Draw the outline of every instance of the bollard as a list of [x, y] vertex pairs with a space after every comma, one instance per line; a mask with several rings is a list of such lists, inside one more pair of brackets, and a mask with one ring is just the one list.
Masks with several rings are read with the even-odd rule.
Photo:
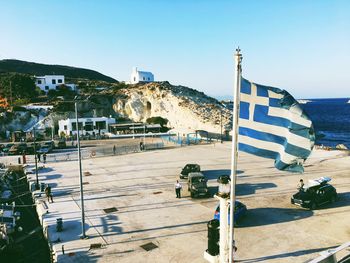
[[43, 192], [45, 191], [45, 185], [46, 187], [45, 183], [40, 183], [40, 191]]
[[215, 219], [211, 220], [210, 220], [207, 225], [208, 229], [208, 247], [207, 251], [210, 255], [215, 256], [219, 254], [219, 228], [220, 224], [219, 220]]
[[22, 158], [18, 157], [18, 164], [21, 164], [21, 159]]
[[62, 232], [63, 230], [63, 219], [61, 218], [57, 218], [56, 221], [56, 231], [58, 232]]
[[62, 254], [64, 255], [65, 254], [64, 245], [62, 245]]

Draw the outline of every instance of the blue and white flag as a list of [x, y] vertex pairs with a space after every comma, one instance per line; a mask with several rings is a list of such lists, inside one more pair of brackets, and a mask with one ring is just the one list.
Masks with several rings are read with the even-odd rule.
[[303, 162], [310, 154], [314, 144], [315, 136], [312, 123], [308, 117], [303, 111], [296, 100], [286, 91], [271, 87], [256, 84], [242, 78], [241, 86], [240, 101], [239, 136], [239, 150], [263, 157], [270, 158], [275, 160], [275, 166], [277, 169], [295, 172], [303, 172]]

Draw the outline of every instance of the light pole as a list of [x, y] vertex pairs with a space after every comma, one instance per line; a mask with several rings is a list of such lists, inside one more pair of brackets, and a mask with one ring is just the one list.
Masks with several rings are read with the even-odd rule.
[[146, 128], [146, 124], [144, 124], [144, 130], [143, 143], [143, 147], [145, 147], [145, 140]]
[[219, 246], [219, 255], [214, 254], [210, 254], [209, 246], [207, 251], [204, 252], [204, 257], [208, 262], [213, 263], [227, 263], [229, 260], [229, 233], [228, 220], [229, 212], [228, 214], [230, 204], [229, 200], [231, 187], [230, 182], [230, 176], [224, 175], [218, 178], [219, 187], [218, 192], [215, 196], [220, 202], [220, 211]]
[[135, 139], [135, 134], [134, 121], [133, 124], [133, 139]]
[[81, 158], [80, 142], [79, 133], [78, 110], [77, 112], [77, 109], [78, 97], [76, 96], [74, 100], [75, 100], [75, 105], [76, 125], [77, 135], [78, 155], [79, 169], [80, 189], [81, 209], [81, 222], [82, 234], [81, 238], [86, 238], [85, 229], [85, 219], [84, 206], [83, 187], [82, 167]]
[[220, 107], [220, 135], [221, 143], [223, 143], [222, 127], [222, 110]]
[[34, 188], [39, 189], [38, 171], [37, 158], [36, 143], [36, 134], [35, 125], [33, 128], [34, 144], [34, 150], [35, 166], [36, 182], [36, 187]]

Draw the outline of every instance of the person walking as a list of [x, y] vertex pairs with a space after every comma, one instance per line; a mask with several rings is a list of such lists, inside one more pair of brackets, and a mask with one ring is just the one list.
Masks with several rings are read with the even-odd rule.
[[39, 152], [37, 155], [38, 162], [41, 162], [41, 156]]
[[46, 153], [44, 153], [43, 156], [43, 162], [45, 165], [46, 161]]
[[113, 149], [113, 154], [116, 155], [116, 146], [114, 144]]
[[50, 199], [53, 204], [53, 196], [51, 192], [51, 186], [49, 185], [48, 184], [46, 188], [45, 189], [45, 193], [48, 201], [50, 204]]
[[24, 150], [22, 154], [23, 164], [26, 164], [26, 155]]
[[304, 184], [303, 179], [300, 179], [298, 186], [298, 190], [300, 190], [304, 188]]
[[179, 182], [178, 179], [175, 185], [176, 198], [181, 198], [181, 192], [182, 186]]

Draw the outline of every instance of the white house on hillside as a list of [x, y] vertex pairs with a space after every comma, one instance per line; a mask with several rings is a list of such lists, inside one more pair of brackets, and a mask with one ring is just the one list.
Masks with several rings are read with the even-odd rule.
[[50, 90], [54, 90], [58, 89], [60, 85], [65, 85], [69, 87], [73, 90], [76, 90], [76, 85], [74, 84], [66, 84], [65, 81], [65, 77], [62, 75], [46, 75], [44, 76], [35, 76], [35, 83], [39, 88], [47, 93]]
[[[85, 135], [89, 134], [90, 135], [98, 135], [96, 134], [102, 135], [108, 132], [109, 132], [109, 125], [111, 124], [115, 124], [116, 122], [114, 118], [100, 117], [94, 117], [92, 118], [78, 118], [78, 125], [80, 133], [80, 134]], [[76, 124], [76, 120], [74, 117], [73, 119], [69, 119], [61, 120], [58, 122], [59, 128], [58, 133], [59, 135], [64, 134], [68, 136], [77, 134]]]
[[131, 75], [131, 79], [130, 83], [133, 84], [139, 83], [142, 82], [153, 82], [154, 80], [154, 75], [150, 72], [142, 71], [138, 71], [137, 67], [134, 67]]

